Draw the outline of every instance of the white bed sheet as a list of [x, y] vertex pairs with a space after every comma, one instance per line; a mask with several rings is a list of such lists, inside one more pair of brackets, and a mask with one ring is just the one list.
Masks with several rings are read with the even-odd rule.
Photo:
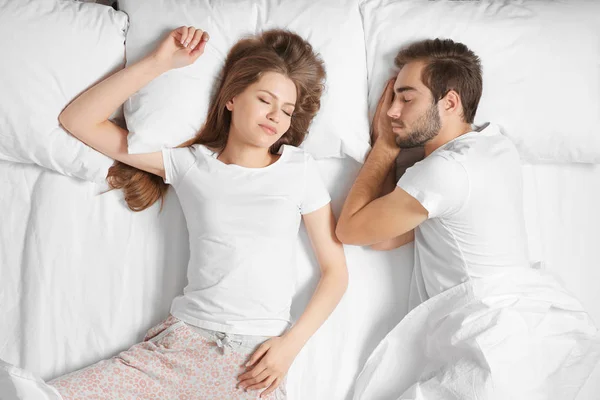
[[[48, 379], [55, 377], [111, 356], [141, 340], [146, 330], [167, 316], [172, 298], [181, 292], [186, 282], [185, 273], [188, 255], [187, 230], [176, 196], [171, 191], [160, 214], [157, 205], [142, 213], [131, 213], [125, 207], [118, 192], [97, 196], [98, 186], [54, 173], [32, 165], [0, 163], [0, 342], [0, 358]], [[378, 343], [405, 315], [413, 257], [412, 245], [389, 252], [376, 252], [353, 246], [346, 247], [350, 279], [348, 291], [333, 315], [307, 344], [290, 370], [288, 385], [291, 400], [321, 399], [325, 400], [348, 399], [352, 393], [352, 384], [362, 365]], [[600, 207], [600, 166], [586, 165], [524, 165], [526, 211], [532, 260], [544, 260], [544, 267], [557, 273], [583, 303], [596, 322], [600, 322], [600, 294], [596, 288], [600, 278]], [[361, 165], [349, 158], [318, 160], [320, 169], [332, 195], [334, 210], [337, 214]], [[316, 283], [317, 267], [305, 234], [302, 230], [297, 258], [298, 291], [293, 304], [293, 315], [298, 316], [309, 298]], [[590, 400], [600, 397], [600, 367], [596, 369], [577, 399]]]

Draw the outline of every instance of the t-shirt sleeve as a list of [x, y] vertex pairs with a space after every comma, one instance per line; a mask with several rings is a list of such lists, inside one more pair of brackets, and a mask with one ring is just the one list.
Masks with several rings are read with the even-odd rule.
[[404, 190], [417, 200], [428, 212], [428, 218], [445, 217], [459, 211], [466, 201], [469, 194], [469, 178], [466, 170], [463, 165], [456, 160], [439, 155], [433, 155], [417, 163], [406, 171], [396, 185]]
[[196, 156], [193, 147], [174, 148], [163, 148], [162, 151], [163, 161], [165, 173], [165, 183], [169, 184], [175, 187], [178, 186], [182, 179], [194, 164], [196, 160]]
[[303, 197], [300, 209], [302, 215], [307, 214], [317, 210], [329, 203], [331, 200], [329, 193], [322, 179], [319, 171], [316, 162], [311, 155], [306, 153], [305, 155], [304, 172], [304, 186]]

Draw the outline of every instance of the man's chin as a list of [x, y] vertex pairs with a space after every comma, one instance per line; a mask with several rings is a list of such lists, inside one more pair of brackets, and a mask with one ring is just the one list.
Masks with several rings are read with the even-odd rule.
[[421, 143], [407, 140], [398, 136], [396, 139], [396, 145], [401, 149], [410, 149], [424, 146], [424, 143]]
[[416, 148], [421, 147], [423, 147], [423, 145], [419, 144], [400, 144], [396, 143], [400, 149], [402, 149], [407, 150]]
[[395, 142], [398, 147], [402, 149], [407, 148], [411, 148], [413, 147], [411, 141], [407, 140], [406, 136], [397, 135], [396, 138]]

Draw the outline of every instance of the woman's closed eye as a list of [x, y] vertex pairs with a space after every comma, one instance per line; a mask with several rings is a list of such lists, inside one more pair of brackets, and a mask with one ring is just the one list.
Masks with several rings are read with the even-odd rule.
[[[263, 103], [267, 104], [271, 104], [271, 103], [264, 99], [260, 97], [258, 99]], [[294, 112], [288, 112], [284, 110], [281, 111], [285, 112], [283, 113], [289, 117], [291, 117], [293, 113]]]

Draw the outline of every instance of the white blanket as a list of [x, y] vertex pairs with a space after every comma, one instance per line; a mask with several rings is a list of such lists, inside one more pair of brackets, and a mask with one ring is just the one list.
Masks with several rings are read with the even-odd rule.
[[533, 269], [519, 269], [505, 270], [497, 275], [466, 282], [434, 297], [417, 306], [393, 329], [372, 354], [356, 383], [355, 400], [474, 400], [478, 399], [495, 400], [519, 399], [536, 400], [573, 400], [600, 358], [600, 334], [578, 300], [573, 297], [549, 274]]

